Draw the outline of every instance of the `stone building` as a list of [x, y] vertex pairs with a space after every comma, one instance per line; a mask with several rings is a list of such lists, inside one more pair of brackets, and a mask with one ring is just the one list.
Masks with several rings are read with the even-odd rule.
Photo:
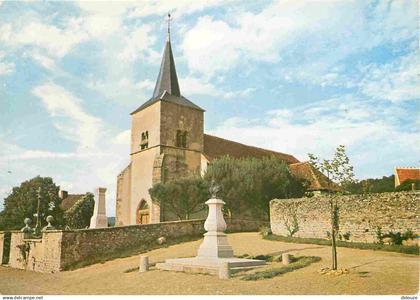
[[178, 81], [170, 38], [168, 29], [168, 34], [158, 77], [152, 97], [131, 113], [131, 162], [117, 177], [116, 214], [116, 226], [124, 225], [154, 223], [170, 219], [168, 213], [162, 212], [158, 204], [152, 201], [148, 191], [155, 183], [164, 182], [172, 179], [195, 174], [203, 174], [211, 161], [225, 155], [237, 158], [250, 156], [255, 157], [274, 156], [284, 161], [291, 166], [291, 171], [297, 175], [310, 181], [310, 189], [317, 190], [325, 189], [322, 185], [324, 181], [318, 179], [319, 174], [313, 172], [308, 163], [302, 163], [291, 155], [245, 145], [210, 135], [204, 134], [204, 110], [189, 100], [182, 96]]
[[62, 190], [60, 190], [59, 196], [61, 200], [60, 208], [64, 211], [66, 211], [68, 210], [75, 205], [77, 201], [81, 200], [86, 194], [69, 194], [68, 191]]

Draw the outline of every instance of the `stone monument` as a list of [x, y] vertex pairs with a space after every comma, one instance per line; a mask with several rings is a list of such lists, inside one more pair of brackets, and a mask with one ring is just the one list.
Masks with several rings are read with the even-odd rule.
[[95, 190], [95, 203], [93, 215], [91, 218], [90, 223], [90, 228], [104, 228], [108, 227], [108, 222], [106, 214], [106, 207], [105, 196], [106, 188], [102, 188], [100, 187]]
[[206, 203], [209, 207], [209, 212], [203, 228], [208, 232], [204, 234], [204, 240], [200, 246], [196, 257], [175, 259], [168, 259], [163, 263], [155, 264], [158, 269], [173, 271], [183, 271], [197, 273], [220, 274], [220, 269], [227, 265], [231, 268], [244, 268], [265, 265], [265, 261], [261, 260], [235, 258], [232, 247], [229, 245], [225, 231], [227, 226], [223, 216], [222, 208], [225, 202], [217, 198], [218, 187], [212, 187], [210, 190], [212, 197]]

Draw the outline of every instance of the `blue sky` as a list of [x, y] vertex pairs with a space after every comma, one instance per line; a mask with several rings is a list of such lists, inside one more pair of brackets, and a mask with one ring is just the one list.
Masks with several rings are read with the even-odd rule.
[[107, 186], [108, 212], [114, 215], [116, 177], [129, 161], [130, 113], [151, 96], [159, 68], [165, 37], [167, 11], [172, 12], [172, 43], [182, 94], [206, 110], [205, 129], [207, 133], [245, 143], [292, 154], [301, 160], [307, 160], [307, 152], [329, 158], [340, 143], [345, 145], [358, 178], [379, 177], [392, 174], [394, 166], [418, 166], [420, 157], [419, 128], [419, 25], [417, 1], [208, 1], [78, 2], [10, 2], [0, 1], [0, 198], [7, 196], [13, 186], [36, 175], [51, 176], [57, 184], [73, 193], [91, 191], [98, 186]]

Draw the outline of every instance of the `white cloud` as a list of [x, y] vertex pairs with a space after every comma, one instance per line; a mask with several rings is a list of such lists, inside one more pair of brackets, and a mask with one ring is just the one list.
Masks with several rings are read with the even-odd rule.
[[92, 154], [67, 153], [63, 153], [47, 151], [39, 150], [25, 150], [18, 154], [9, 155], [4, 157], [4, 160], [23, 160], [44, 159], [53, 159], [58, 158], [63, 159], [81, 158], [85, 157], [92, 156]]
[[33, 88], [33, 93], [42, 100], [42, 102], [49, 113], [54, 119], [55, 127], [63, 133], [63, 137], [75, 141], [79, 144], [79, 148], [86, 149], [93, 149], [96, 145], [97, 140], [100, 135], [101, 129], [103, 125], [101, 120], [88, 114], [82, 109], [81, 100], [75, 97], [63, 88], [51, 82]]
[[0, 51], [0, 76], [5, 75], [7, 75], [13, 73], [15, 70], [15, 63], [6, 61], [5, 62], [3, 54]]
[[155, 83], [152, 81], [148, 79], [141, 81], [136, 85], [140, 88], [138, 89], [153, 90], [155, 86]]
[[280, 74], [288, 76], [290, 80], [306, 79], [322, 85], [333, 85], [339, 73], [330, 71], [350, 55], [368, 50], [385, 43], [393, 43], [398, 47], [399, 42], [414, 37], [417, 26], [416, 19], [416, 5], [411, 1], [394, 1], [391, 6], [384, 1], [375, 5], [362, 1], [326, 1], [322, 2], [302, 1], [276, 1], [256, 13], [239, 11], [224, 20], [208, 16], [200, 17], [195, 25], [186, 31], [182, 46], [189, 68], [193, 71], [209, 77], [228, 71], [240, 65], [242, 71], [246, 70], [249, 61], [272, 62], [278, 63]]
[[29, 51], [24, 53], [23, 57], [27, 56], [31, 58], [37, 63], [41, 66], [48, 70], [53, 71], [58, 71], [55, 60], [47, 55], [43, 54], [41, 51], [37, 50], [32, 50], [34, 51]]
[[116, 177], [129, 161], [130, 137], [130, 130], [117, 130], [106, 124], [100, 119], [89, 114], [84, 107], [84, 101], [76, 97], [62, 87], [52, 82], [48, 82], [34, 88], [33, 93], [41, 100], [54, 124], [62, 134], [63, 138], [71, 140], [77, 146], [74, 151], [66, 152], [58, 152], [36, 149], [25, 149], [5, 140], [9, 140], [4, 136], [0, 136], [0, 170], [10, 170], [10, 172], [0, 172], [0, 190], [10, 191], [11, 186], [19, 184], [23, 181], [38, 175], [52, 177], [56, 183], [61, 185], [71, 193], [83, 193], [88, 191], [93, 192], [96, 187], [103, 186], [107, 188], [107, 209], [109, 215], [114, 215], [115, 209]]
[[229, 0], [214, 0], [210, 1], [204, 0], [197, 0], [193, 1], [187, 0], [179, 0], [175, 1], [171, 0], [150, 0], [136, 3], [136, 6], [129, 14], [130, 17], [143, 17], [153, 15], [158, 15], [165, 16], [169, 12], [171, 13], [173, 18], [177, 19], [184, 15], [189, 14], [206, 9], [206, 8], [218, 6], [223, 4], [224, 5], [233, 1]]
[[247, 144], [292, 154], [301, 160], [307, 160], [307, 153], [313, 153], [327, 158], [331, 156], [334, 149], [340, 144], [346, 145], [351, 161], [354, 165], [356, 173], [359, 177], [390, 175], [395, 165], [409, 165], [415, 163], [420, 151], [418, 133], [400, 129], [398, 122], [406, 116], [407, 111], [398, 111], [392, 106], [385, 106], [378, 110], [378, 103], [365, 100], [359, 101], [349, 95], [310, 105], [303, 106], [292, 109], [283, 109], [268, 112], [265, 118], [254, 119], [250, 121], [240, 118], [229, 120], [209, 132], [213, 134]]
[[93, 1], [77, 1], [78, 5], [84, 13], [82, 20], [84, 29], [89, 33], [90, 37], [101, 40], [105, 40], [117, 32], [122, 31], [122, 27], [123, 19], [125, 16], [126, 11], [136, 5], [134, 1], [118, 1], [106, 3], [105, 6], [103, 2]]
[[243, 90], [228, 90], [223, 87], [218, 87], [210, 82], [205, 78], [197, 78], [192, 76], [188, 76], [180, 79], [181, 92], [186, 95], [204, 95], [216, 97], [226, 99], [232, 99], [243, 98], [248, 96], [253, 93], [257, 89], [253, 88], [247, 88]]
[[130, 33], [128, 35], [125, 39], [125, 46], [123, 50], [118, 57], [125, 62], [132, 62], [140, 57], [144, 57], [150, 51], [150, 47], [154, 44], [156, 40], [155, 36], [151, 34], [152, 27], [148, 25], [144, 25], [134, 30]]
[[221, 71], [227, 71], [238, 62], [240, 55], [235, 44], [238, 40], [234, 38], [236, 34], [235, 30], [231, 29], [229, 25], [222, 21], [215, 21], [210, 17], [201, 17], [195, 27], [186, 32], [181, 48], [182, 48], [186, 57], [189, 68], [194, 71], [198, 71], [210, 77], [216, 72]]
[[411, 100], [415, 99], [420, 100], [420, 78], [419, 74], [420, 66], [420, 62], [417, 51], [416, 53], [406, 56], [387, 64], [379, 65], [374, 64], [368, 65], [362, 68], [362, 73], [365, 75], [361, 81], [357, 83], [363, 93], [368, 96], [381, 99], [386, 99], [394, 102], [406, 100]]
[[62, 29], [54, 26], [35, 21], [25, 25], [22, 29], [18, 30], [13, 34], [13, 38], [9, 38], [4, 34], [6, 40], [12, 45], [22, 46], [29, 45], [38, 47], [46, 50], [48, 54], [54, 57], [60, 58], [64, 56], [76, 45], [84, 41], [88, 38], [87, 34], [81, 30], [80, 25], [75, 25], [75, 23], [70, 21], [66, 28]]

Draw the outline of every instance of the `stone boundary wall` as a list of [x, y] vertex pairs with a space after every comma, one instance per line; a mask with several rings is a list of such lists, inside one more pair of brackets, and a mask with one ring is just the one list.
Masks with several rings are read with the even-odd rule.
[[11, 231], [10, 252], [8, 266], [12, 268], [23, 269], [40, 272], [58, 272], [60, 269], [60, 262], [61, 240], [62, 233], [58, 231], [43, 233], [42, 238], [38, 239], [24, 239], [24, 233], [19, 231]]
[[4, 251], [5, 253], [4, 245], [7, 232], [0, 232], [0, 264], [3, 264], [4, 258]]
[[[157, 239], [163, 236], [170, 242], [182, 237], [200, 237], [204, 232], [204, 220], [189, 220], [187, 221], [179, 221], [105, 228], [66, 231], [58, 230], [44, 232], [41, 239], [24, 239], [23, 233], [19, 231], [11, 231], [11, 240], [9, 266], [14, 268], [30, 270], [41, 272], [56, 272], [65, 270], [78, 264], [93, 263], [111, 257], [116, 257], [121, 253], [132, 251], [147, 250], [159, 247]], [[227, 222], [228, 228], [227, 232], [257, 231], [263, 225], [267, 226], [268, 222], [245, 220], [232, 220]], [[28, 252], [24, 256], [21, 249], [24, 244]], [[3, 240], [4, 232], [0, 232], [0, 246]]]
[[[377, 242], [377, 228], [380, 227], [383, 234], [393, 231], [402, 233], [409, 229], [420, 235], [420, 192], [399, 192], [397, 193], [382, 193], [363, 195], [349, 195], [339, 196], [338, 201], [338, 205], [340, 206], [339, 221], [340, 228], [339, 232], [342, 236], [347, 233], [350, 233], [349, 241], [360, 242]], [[288, 236], [289, 232], [286, 228], [286, 222], [292, 224], [295, 215], [298, 223], [299, 229], [293, 236], [297, 237], [314, 238], [327, 238], [327, 232], [331, 232], [330, 219], [330, 212], [328, 196], [324, 195], [309, 198], [289, 199], [275, 199], [270, 202], [270, 209], [271, 229], [273, 233], [277, 235]]]
[[72, 231], [63, 231], [62, 242], [61, 265], [62, 269], [66, 269], [72, 265], [86, 261], [98, 261], [104, 256], [135, 249], [141, 250], [145, 250], [153, 248], [157, 246], [157, 238], [164, 236], [168, 241], [183, 236], [197, 236], [202, 232], [203, 224], [203, 220], [192, 220], [190, 221], [170, 222], [151, 224], [126, 226], [96, 229], [92, 229]]

